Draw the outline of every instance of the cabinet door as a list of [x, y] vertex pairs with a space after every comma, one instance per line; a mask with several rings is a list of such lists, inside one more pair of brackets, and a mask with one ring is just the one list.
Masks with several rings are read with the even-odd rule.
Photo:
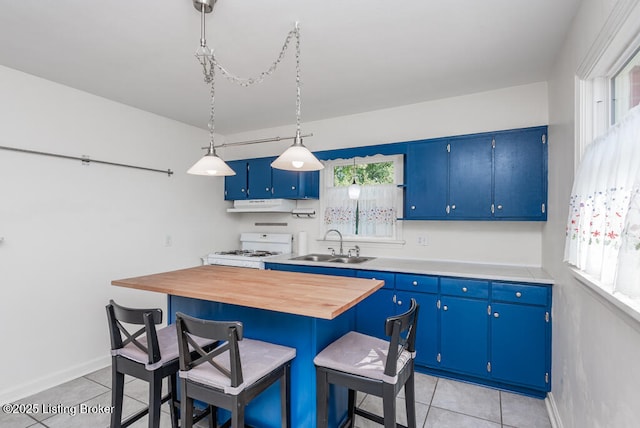
[[405, 176], [405, 203], [404, 216], [409, 219], [441, 219], [446, 218], [448, 179], [448, 165], [447, 140], [442, 139], [431, 141], [427, 143], [412, 143], [408, 145], [407, 152]]
[[386, 318], [396, 314], [396, 309], [394, 299], [395, 274], [390, 272], [356, 270], [356, 277], [362, 278], [383, 280], [385, 283], [382, 289], [377, 291], [356, 306], [356, 328], [358, 332], [387, 340], [384, 329]]
[[247, 160], [236, 160], [227, 162], [230, 168], [235, 171], [236, 175], [225, 177], [225, 200], [238, 200], [247, 198]]
[[474, 136], [451, 140], [449, 158], [449, 218], [468, 219], [488, 219], [492, 217], [491, 211], [492, 195], [492, 136]]
[[495, 303], [492, 305], [491, 330], [492, 345], [491, 350], [491, 378], [513, 384], [517, 384], [543, 390], [549, 390], [550, 382], [547, 365], [549, 349], [547, 337], [550, 324], [546, 320], [546, 308], [541, 306], [533, 306], [504, 303]]
[[440, 367], [446, 369], [478, 376], [486, 377], [488, 374], [487, 370], [488, 358], [488, 301], [446, 296], [441, 296], [440, 316], [441, 326], [440, 348], [441, 358]]
[[393, 301], [394, 291], [387, 289], [381, 289], [361, 302], [356, 307], [356, 330], [361, 333], [386, 340], [390, 340], [385, 334], [385, 324], [386, 318], [395, 314], [395, 306]]
[[267, 199], [272, 198], [271, 187], [272, 183], [271, 178], [271, 173], [272, 169], [270, 165], [275, 158], [257, 158], [248, 160], [248, 197], [252, 199]]
[[495, 187], [494, 206], [496, 218], [513, 218], [546, 220], [546, 196], [547, 192], [546, 183], [546, 127], [540, 127], [530, 129], [513, 131], [496, 135], [495, 139], [494, 160]]
[[277, 169], [272, 169], [272, 194], [274, 198], [297, 199], [317, 199], [319, 196], [319, 171], [314, 171], [302, 172], [288, 171]]
[[416, 355], [415, 360], [416, 364], [432, 367], [438, 367], [437, 359], [438, 349], [438, 323], [437, 294], [399, 292], [396, 295], [397, 314], [408, 311], [411, 298], [415, 298], [419, 306], [417, 330], [416, 343]]

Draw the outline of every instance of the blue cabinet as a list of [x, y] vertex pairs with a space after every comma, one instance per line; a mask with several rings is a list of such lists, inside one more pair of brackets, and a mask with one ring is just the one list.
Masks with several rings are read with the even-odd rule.
[[335, 268], [320, 266], [297, 265], [276, 263], [265, 263], [265, 268], [274, 270], [307, 273], [352, 277], [355, 277], [355, 270], [346, 268]]
[[478, 376], [486, 376], [488, 372], [488, 312], [488, 303], [489, 285], [488, 281], [482, 281], [452, 278], [441, 278], [440, 325], [440, 367], [452, 371]]
[[385, 286], [356, 306], [356, 331], [384, 339], [384, 322], [388, 316], [408, 311], [410, 299], [415, 298], [420, 306], [417, 329], [416, 364], [421, 371], [504, 388], [531, 395], [542, 397], [550, 390], [551, 364], [551, 288], [545, 285], [435, 276], [397, 272], [386, 272], [358, 269], [267, 263], [267, 268], [279, 270], [381, 279], [385, 280]]
[[512, 383], [539, 390], [548, 390], [550, 385], [551, 342], [550, 291], [548, 287], [527, 284], [511, 283], [493, 283], [491, 311], [491, 376], [494, 380]]
[[360, 278], [375, 279], [383, 280], [385, 283], [384, 287], [373, 294], [357, 305], [356, 310], [356, 330], [361, 333], [387, 340], [384, 327], [386, 318], [397, 313], [396, 306], [394, 300], [395, 274], [387, 272], [356, 270], [356, 276]]
[[247, 168], [248, 186], [247, 197], [250, 199], [267, 199], [272, 197], [271, 163], [276, 159], [269, 156], [269, 158], [263, 158], [249, 159], [247, 162]]
[[408, 145], [407, 150], [405, 173], [405, 180], [407, 184], [405, 192], [405, 219], [445, 218], [448, 201], [448, 143], [446, 139], [439, 139], [426, 142], [415, 142]]
[[276, 169], [272, 169], [272, 195], [274, 198], [295, 199], [319, 199], [319, 172], [315, 171], [299, 172]]
[[236, 160], [227, 162], [230, 168], [233, 169], [236, 175], [225, 177], [225, 200], [238, 200], [247, 198], [247, 160]]
[[407, 153], [405, 175], [405, 220], [546, 220], [547, 174], [547, 126], [537, 127], [411, 142], [407, 144]]
[[265, 157], [232, 161], [228, 162], [229, 166], [236, 172], [235, 176], [225, 176], [225, 200], [252, 199], [269, 199], [273, 198], [294, 199], [317, 199], [319, 195], [319, 171], [302, 172], [286, 171], [271, 168], [271, 164], [276, 157]]
[[483, 219], [491, 216], [492, 178], [491, 174], [492, 162], [492, 140], [490, 135], [482, 135], [482, 136], [451, 139], [449, 146], [449, 190], [448, 213], [451, 219]]
[[502, 133], [495, 137], [494, 159], [495, 169], [494, 211], [496, 218], [505, 219], [515, 219], [546, 220], [547, 168], [547, 159], [546, 126]]

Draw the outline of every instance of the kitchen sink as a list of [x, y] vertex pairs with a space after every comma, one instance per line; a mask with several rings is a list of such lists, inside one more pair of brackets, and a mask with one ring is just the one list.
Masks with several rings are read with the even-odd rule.
[[351, 257], [345, 256], [337, 256], [327, 261], [332, 262], [339, 263], [352, 264], [356, 264], [364, 262], [373, 259], [373, 257], [363, 257], [355, 256]]
[[335, 258], [335, 256], [328, 254], [307, 254], [309, 255], [300, 256], [289, 259], [291, 260], [310, 261], [321, 262], [325, 262], [330, 260], [331, 259]]
[[307, 254], [309, 255], [300, 256], [289, 259], [291, 260], [306, 261], [321, 262], [338, 263], [353, 264], [357, 264], [374, 259], [373, 257], [365, 257], [355, 256], [351, 257], [347, 256], [324, 254]]

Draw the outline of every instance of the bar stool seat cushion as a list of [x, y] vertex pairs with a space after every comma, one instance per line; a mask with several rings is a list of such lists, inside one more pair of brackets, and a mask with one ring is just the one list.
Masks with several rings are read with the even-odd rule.
[[[151, 372], [173, 360], [177, 359], [179, 355], [178, 344], [178, 338], [175, 324], [171, 324], [163, 328], [157, 330], [157, 337], [161, 358], [157, 363], [150, 364], [148, 354], [133, 343], [129, 343], [123, 347], [119, 349], [111, 351], [112, 356], [118, 355], [139, 363], [145, 364], [145, 368]], [[199, 346], [203, 347], [211, 344], [215, 341], [202, 338], [195, 338]], [[144, 347], [148, 347], [147, 337], [144, 335], [136, 339]]]
[[[222, 373], [211, 364], [206, 362], [188, 370], [179, 372], [179, 377], [222, 390], [227, 394], [236, 395], [260, 379], [296, 356], [296, 349], [252, 339], [246, 338], [238, 342], [243, 378], [243, 383], [236, 387], [232, 387], [230, 378]], [[230, 363], [229, 352], [228, 350], [212, 359], [226, 370], [230, 370]]]
[[351, 331], [332, 343], [314, 358], [314, 364], [318, 366], [382, 381], [391, 384], [396, 384], [398, 379], [397, 375], [409, 361], [415, 357], [415, 353], [404, 350], [399, 356], [395, 376], [384, 375], [385, 366], [390, 342], [378, 338]]

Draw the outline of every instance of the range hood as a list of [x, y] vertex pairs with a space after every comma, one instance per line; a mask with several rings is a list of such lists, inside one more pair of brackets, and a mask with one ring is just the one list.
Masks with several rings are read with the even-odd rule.
[[251, 200], [235, 200], [232, 208], [228, 208], [226, 212], [284, 212], [291, 213], [296, 207], [296, 201], [287, 199], [255, 199]]

